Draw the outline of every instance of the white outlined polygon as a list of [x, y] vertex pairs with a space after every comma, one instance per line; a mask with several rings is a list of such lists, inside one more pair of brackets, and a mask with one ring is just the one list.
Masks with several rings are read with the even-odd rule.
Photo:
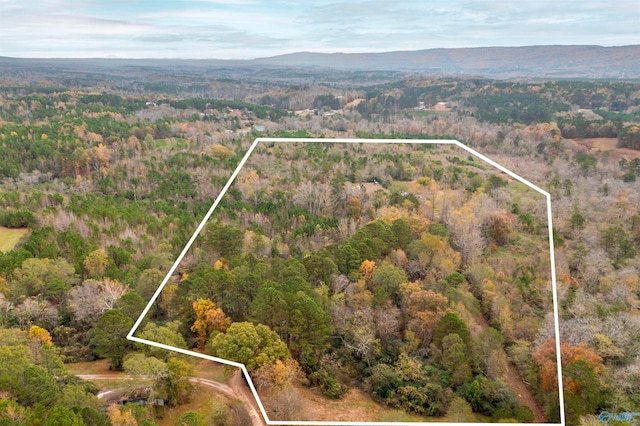
[[[127, 339], [133, 341], [176, 352], [201, 358], [240, 368], [244, 375], [265, 421], [269, 425], [299, 425], [322, 426], [326, 425], [373, 426], [379, 426], [385, 424], [381, 422], [307, 421], [278, 421], [269, 419], [255, 387], [244, 364], [203, 354], [193, 351], [174, 347], [140, 338], [133, 335], [155, 301], [166, 285], [197, 237], [228, 190], [235, 180], [240, 171], [258, 144], [262, 142], [285, 143], [360, 143], [383, 144], [426, 144], [455, 145], [465, 150], [545, 196], [547, 204], [548, 227], [550, 250], [550, 259], [553, 299], [554, 328], [555, 332], [558, 391], [560, 411], [560, 423], [555, 423], [565, 426], [565, 419], [561, 363], [559, 321], [552, 222], [551, 197], [549, 193], [476, 151], [456, 140], [384, 139], [333, 139], [311, 138], [256, 138], [198, 226], [193, 234], [127, 335]], [[387, 424], [408, 426], [423, 425], [446, 425], [493, 424], [487, 423], [423, 422], [391, 422]], [[548, 425], [553, 423], [527, 423], [531, 425]], [[511, 425], [519, 425], [518, 422]]]

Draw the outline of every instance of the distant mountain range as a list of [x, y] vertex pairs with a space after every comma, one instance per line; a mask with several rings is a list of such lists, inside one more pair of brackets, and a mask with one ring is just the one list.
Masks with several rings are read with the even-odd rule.
[[513, 78], [542, 78], [549, 79], [572, 78], [603, 79], [622, 79], [629, 80], [640, 79], [640, 45], [610, 47], [579, 45], [563, 46], [548, 46], [459, 48], [451, 49], [433, 49], [413, 51], [399, 51], [379, 53], [321, 53], [303, 52], [249, 60], [133, 59], [24, 59], [0, 57], [0, 74], [9, 70], [23, 67], [31, 70], [42, 67], [51, 70], [71, 72], [88, 70], [119, 74], [131, 72], [135, 69], [174, 70], [197, 72], [219, 71], [233, 74], [252, 73], [257, 69], [332, 69], [342, 71], [381, 71], [453, 76], [463, 75], [504, 79]]
[[250, 62], [259, 64], [293, 67], [306, 66], [345, 69], [403, 71], [455, 75], [464, 74], [503, 78], [511, 77], [584, 78], [640, 78], [640, 45], [611, 47], [575, 45], [571, 46], [484, 47], [480, 48], [434, 49], [414, 51], [399, 51], [380, 53], [336, 53], [330, 54], [303, 52], [257, 59]]

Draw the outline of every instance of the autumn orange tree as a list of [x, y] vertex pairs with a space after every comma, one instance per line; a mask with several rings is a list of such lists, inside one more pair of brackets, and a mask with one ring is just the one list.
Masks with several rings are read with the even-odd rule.
[[[561, 342], [560, 346], [563, 378], [563, 393], [565, 402], [564, 406], [568, 424], [579, 424], [579, 416], [595, 412], [602, 406], [606, 399], [607, 384], [601, 379], [606, 372], [602, 359], [595, 351], [584, 344], [572, 346], [565, 342]], [[548, 411], [557, 411], [558, 401], [552, 396], [556, 396], [558, 391], [556, 349], [556, 343], [554, 339], [547, 339], [532, 355], [533, 361], [539, 368], [541, 390], [552, 397], [546, 401]]]
[[191, 327], [191, 331], [196, 332], [196, 342], [199, 349], [203, 350], [208, 339], [212, 332], [216, 331], [224, 333], [231, 324], [231, 319], [225, 315], [221, 308], [218, 308], [214, 302], [209, 299], [201, 299], [193, 302], [192, 306], [196, 317], [194, 323]]
[[402, 306], [406, 317], [407, 324], [407, 328], [413, 332], [420, 341], [420, 345], [425, 347], [429, 344], [433, 334], [433, 330], [439, 319], [447, 312], [448, 300], [445, 296], [432, 290], [424, 290], [417, 282], [401, 284], [400, 290], [402, 302]]

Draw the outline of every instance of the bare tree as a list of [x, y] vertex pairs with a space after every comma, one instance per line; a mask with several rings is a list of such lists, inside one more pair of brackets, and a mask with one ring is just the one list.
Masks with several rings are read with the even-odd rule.
[[304, 208], [313, 214], [318, 215], [324, 212], [328, 212], [333, 204], [332, 200], [330, 187], [324, 184], [318, 184], [310, 182], [306, 182], [301, 185], [295, 193], [293, 199], [294, 204]]
[[69, 293], [68, 304], [77, 321], [84, 322], [95, 323], [100, 315], [106, 311], [112, 309], [119, 298], [130, 289], [117, 281], [106, 278], [102, 281], [92, 280], [86, 280], [79, 286], [73, 288]]
[[401, 318], [401, 311], [395, 307], [385, 308], [376, 309], [374, 312], [374, 320], [376, 327], [376, 333], [379, 338], [384, 341], [388, 340], [398, 335], [401, 325], [400, 316]]
[[16, 306], [13, 311], [18, 321], [22, 328], [33, 324], [42, 326], [45, 328], [50, 328], [59, 323], [59, 317], [56, 308], [48, 301], [40, 299], [36, 297], [31, 297], [24, 300], [21, 304]]
[[481, 234], [481, 223], [476, 217], [473, 211], [467, 205], [458, 210], [452, 211], [448, 219], [448, 226], [451, 232], [453, 238], [453, 242], [456, 248], [461, 252], [463, 264], [467, 265], [472, 264], [474, 260], [478, 258], [484, 249], [485, 243], [484, 239]]

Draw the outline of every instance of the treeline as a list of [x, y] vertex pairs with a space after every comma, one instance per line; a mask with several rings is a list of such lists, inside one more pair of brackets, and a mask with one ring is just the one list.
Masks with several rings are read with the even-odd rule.
[[267, 119], [275, 121], [287, 115], [287, 112], [281, 109], [252, 104], [241, 101], [236, 101], [215, 99], [197, 98], [190, 99], [186, 99], [173, 101], [169, 101], [169, 105], [178, 109], [183, 109], [192, 108], [202, 112], [205, 112], [208, 108], [212, 110], [215, 109], [221, 110], [228, 108], [244, 110], [253, 112], [258, 118]]
[[[108, 176], [111, 165], [125, 158], [132, 159], [167, 143], [163, 141], [169, 138], [185, 138], [184, 130], [189, 124], [176, 125], [176, 119], [160, 117], [153, 121], [134, 118], [132, 113], [145, 107], [140, 99], [132, 100], [109, 94], [77, 94], [72, 92], [62, 93], [57, 92], [50, 96], [36, 95], [13, 99], [5, 99], [1, 106], [4, 118], [8, 122], [0, 131], [0, 154], [5, 160], [0, 165], [0, 177], [18, 178], [21, 174], [39, 171], [43, 178], [95, 178], [100, 180]], [[282, 111], [241, 102], [196, 99], [173, 102], [180, 108], [199, 108], [204, 111], [205, 102], [212, 104], [211, 108], [241, 108], [265, 119], [277, 120], [287, 114]], [[232, 125], [238, 128], [237, 118]], [[67, 109], [73, 110], [71, 114], [66, 113]], [[26, 125], [25, 120], [35, 123]], [[218, 119], [225, 121], [222, 115]]]
[[628, 125], [621, 128], [620, 134], [618, 138], [618, 147], [640, 150], [640, 125], [635, 125]]
[[532, 93], [519, 93], [501, 92], [494, 94], [478, 95], [465, 98], [464, 103], [465, 107], [473, 108], [473, 113], [477, 116], [479, 120], [486, 121], [493, 123], [508, 123], [515, 122], [527, 124], [547, 122], [551, 121], [556, 113], [569, 111], [570, 105]]

